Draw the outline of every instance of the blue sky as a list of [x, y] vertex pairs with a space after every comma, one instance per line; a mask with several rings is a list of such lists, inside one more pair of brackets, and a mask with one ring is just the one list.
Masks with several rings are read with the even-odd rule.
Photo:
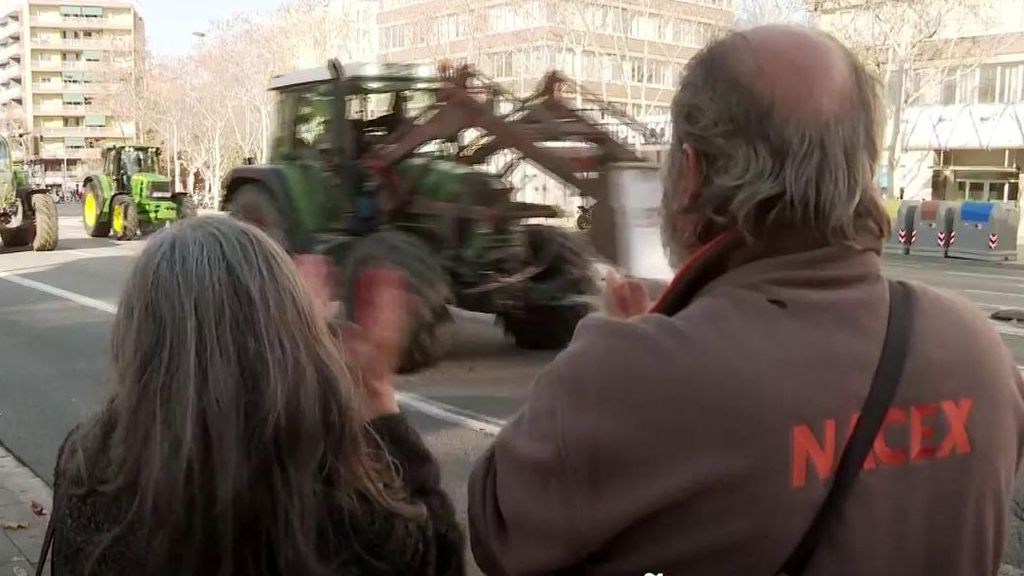
[[181, 55], [188, 51], [195, 39], [192, 35], [193, 31], [205, 32], [211, 20], [223, 19], [242, 11], [263, 11], [283, 4], [283, 0], [137, 0], [146, 22], [146, 31], [150, 50], [156, 55]]

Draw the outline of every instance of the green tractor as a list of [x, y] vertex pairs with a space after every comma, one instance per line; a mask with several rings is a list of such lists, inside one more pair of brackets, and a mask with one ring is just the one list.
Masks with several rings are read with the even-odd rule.
[[[58, 214], [55, 200], [42, 183], [42, 167], [33, 159], [38, 156], [38, 139], [25, 136], [10, 140], [0, 135], [0, 240], [5, 248], [29, 247], [38, 252], [55, 250], [58, 243]], [[12, 157], [12, 142], [24, 143], [31, 142], [32, 146], [24, 146], [24, 162], [16, 165]]]
[[[227, 175], [220, 209], [257, 226], [291, 252], [325, 254], [334, 261], [341, 316], [351, 317], [361, 271], [384, 264], [404, 271], [414, 302], [399, 370], [406, 373], [438, 362], [450, 348], [453, 319], [449, 306], [495, 315], [520, 348], [559, 349], [569, 342], [579, 321], [593, 310], [597, 287], [591, 259], [573, 234], [557, 227], [523, 222], [561, 216], [553, 206], [512, 201], [514, 188], [502, 177], [460, 157], [453, 146], [467, 118], [478, 113], [454, 101], [452, 94], [461, 93], [467, 106], [476, 101], [443, 74], [414, 65], [392, 64], [342, 67], [336, 60], [324, 67], [275, 77], [270, 89], [277, 93], [277, 124], [268, 164], [238, 166]], [[448, 125], [420, 122], [408, 113], [418, 103], [424, 115], [453, 121]], [[381, 157], [402, 142], [417, 150], [391, 162]], [[426, 141], [423, 146], [408, 144], [410, 138]], [[492, 113], [491, 121], [505, 122]]]
[[115, 145], [105, 147], [102, 151], [103, 172], [90, 175], [84, 180], [83, 219], [85, 230], [91, 237], [106, 237], [112, 233], [117, 240], [127, 241], [136, 239], [146, 231], [196, 214], [195, 204], [189, 194], [175, 192], [172, 188], [171, 179], [159, 173], [160, 147], [140, 145]]

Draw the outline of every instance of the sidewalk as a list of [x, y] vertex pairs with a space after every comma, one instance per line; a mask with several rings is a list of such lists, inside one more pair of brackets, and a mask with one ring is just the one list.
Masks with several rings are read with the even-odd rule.
[[[43, 541], [52, 503], [52, 492], [49, 486], [34, 474], [0, 445], [0, 525], [4, 534], [0, 539], [0, 576], [33, 576], [35, 568]], [[46, 513], [43, 517], [35, 515], [30, 507], [33, 500], [42, 505]]]

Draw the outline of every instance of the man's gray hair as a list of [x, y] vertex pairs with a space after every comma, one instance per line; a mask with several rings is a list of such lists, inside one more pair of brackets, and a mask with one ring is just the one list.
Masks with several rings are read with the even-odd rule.
[[[689, 144], [699, 157], [703, 175], [696, 201], [686, 206], [687, 211], [700, 217], [703, 224], [690, 241], [705, 242], [726, 228], [737, 229], [753, 241], [761, 238], [766, 229], [795, 228], [829, 244], [849, 243], [865, 230], [882, 238], [888, 234], [890, 224], [875, 187], [882, 123], [882, 106], [879, 83], [847, 49], [836, 43], [850, 62], [853, 90], [840, 112], [815, 120], [807, 114], [783, 113], [758, 87], [758, 74], [747, 38], [739, 31], [712, 43], [690, 61], [672, 106], [674, 138], [666, 172], [666, 206], [682, 170], [682, 145]], [[675, 222], [666, 231], [666, 243], [679, 242]]]

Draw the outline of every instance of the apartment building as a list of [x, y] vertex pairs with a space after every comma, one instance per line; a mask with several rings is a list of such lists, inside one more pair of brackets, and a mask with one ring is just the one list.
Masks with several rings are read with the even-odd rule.
[[670, 102], [684, 63], [711, 39], [734, 24], [736, 17], [731, 0], [380, 0], [381, 54], [386, 61], [427, 62], [445, 59], [456, 62], [470, 62], [485, 73], [521, 94], [531, 91], [547, 70], [559, 69], [611, 103], [638, 118], [663, 123], [668, 116]]
[[[886, 189], [902, 190], [906, 199], [991, 200], [1019, 202], [1024, 164], [1024, 4], [1018, 0], [987, 0], [983, 2], [936, 2], [931, 18], [936, 30], [933, 40], [920, 41], [902, 73], [890, 71], [887, 81], [891, 110], [886, 137], [891, 139], [894, 128], [898, 128], [898, 159], [894, 176], [884, 169], [879, 184]], [[831, 0], [814, 2], [820, 26], [834, 30], [852, 26], [870, 38], [895, 31], [876, 29], [888, 19], [873, 17], [864, 11], [886, 6], [884, 1]], [[896, 93], [902, 93], [904, 106], [895, 122]], [[895, 35], [898, 41], [916, 40]]]
[[[643, 154], [653, 159], [663, 152], [670, 137], [669, 107], [684, 65], [701, 47], [736, 23], [732, 0], [381, 0], [379, 18], [382, 60], [394, 62], [433, 63], [444, 60], [457, 64], [468, 63], [521, 96], [533, 91], [546, 72], [556, 68], [580, 83], [585, 90], [645, 123], [661, 140], [644, 147]], [[578, 205], [592, 203], [538, 169], [525, 163], [505, 177], [515, 186], [519, 200], [562, 206], [569, 225]]]
[[135, 80], [135, 64], [140, 61], [144, 48], [144, 23], [135, 6], [129, 0], [76, 0], [72, 3], [53, 0], [9, 1], [0, 3], [0, 110], [6, 130], [24, 130], [41, 137], [41, 151], [48, 186], [73, 188], [89, 168], [97, 168], [102, 145], [132, 141], [136, 136], [135, 124], [125, 117], [123, 100], [126, 84]]

